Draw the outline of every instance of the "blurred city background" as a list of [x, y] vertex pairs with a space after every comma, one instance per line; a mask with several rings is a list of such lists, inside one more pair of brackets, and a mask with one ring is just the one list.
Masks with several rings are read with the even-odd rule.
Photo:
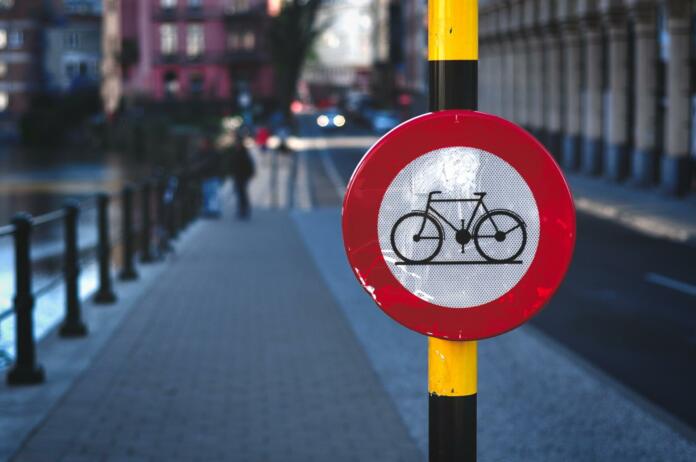
[[[339, 211], [348, 180], [366, 150], [381, 136], [405, 120], [428, 111], [427, 0], [0, 0], [0, 369], [11, 384], [0, 386], [0, 460], [423, 460], [427, 451], [426, 340], [387, 319], [357, 285], [343, 255]], [[479, 108], [522, 125], [548, 148], [569, 179], [578, 212], [578, 247], [567, 279], [552, 302], [528, 327], [481, 343], [479, 399], [480, 460], [696, 461], [696, 81], [696, 0], [479, 0]], [[33, 274], [19, 268], [22, 229], [21, 211], [34, 216], [28, 253]], [[29, 305], [33, 331], [18, 355], [17, 315]]]

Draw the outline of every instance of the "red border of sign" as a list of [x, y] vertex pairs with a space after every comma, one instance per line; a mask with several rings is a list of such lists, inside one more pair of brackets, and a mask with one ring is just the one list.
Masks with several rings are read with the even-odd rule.
[[[472, 111], [451, 110], [427, 114], [409, 120], [388, 133], [371, 148], [359, 163], [349, 183], [343, 206], [343, 237], [349, 262], [358, 279], [385, 313], [406, 327], [426, 335], [453, 340], [475, 340], [499, 335], [521, 325], [537, 313], [552, 296], [562, 281], [572, 258], [576, 233], [575, 209], [569, 188], [556, 162], [537, 140], [521, 128], [499, 117]], [[479, 306], [459, 309], [443, 307], [426, 302], [406, 290], [390, 271], [381, 253], [377, 231], [378, 214], [385, 191], [399, 172], [416, 158], [428, 152], [449, 146], [467, 146], [482, 149], [500, 156], [519, 172], [532, 190], [540, 215], [540, 238], [535, 256], [527, 272], [511, 290], [497, 299]]]

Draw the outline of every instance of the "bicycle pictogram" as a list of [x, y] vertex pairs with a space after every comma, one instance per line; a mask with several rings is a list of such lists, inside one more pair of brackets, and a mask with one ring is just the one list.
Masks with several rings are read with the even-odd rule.
[[[394, 225], [391, 232], [391, 241], [392, 249], [401, 260], [397, 265], [414, 264], [439, 264], [443, 265], [472, 264], [518, 264], [522, 263], [518, 258], [523, 252], [527, 242], [527, 226], [520, 216], [511, 210], [503, 209], [489, 210], [484, 202], [485, 192], [474, 193], [475, 198], [454, 199], [450, 198], [434, 198], [442, 191], [431, 191], [428, 196], [425, 210], [414, 210], [399, 218]], [[472, 261], [440, 261], [434, 260], [441, 250], [446, 236], [443, 224], [454, 230], [454, 238], [461, 247], [461, 253], [464, 254], [466, 245], [473, 241], [475, 248], [484, 260]], [[435, 204], [448, 203], [476, 203], [468, 220], [462, 219], [459, 227], [455, 226], [444, 214], [437, 210]]]

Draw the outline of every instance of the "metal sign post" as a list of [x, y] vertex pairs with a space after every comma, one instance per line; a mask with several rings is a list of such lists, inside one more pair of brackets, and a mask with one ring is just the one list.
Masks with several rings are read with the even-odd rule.
[[[459, 342], [428, 337], [429, 442], [429, 461], [434, 462], [446, 462], [451, 461], [476, 462], [477, 425], [477, 341]], [[429, 107], [431, 111], [454, 109], [476, 110], [478, 106], [478, 0], [428, 0], [428, 11]]]
[[359, 282], [383, 312], [410, 329], [429, 337], [429, 456], [431, 462], [474, 462], [476, 458], [477, 340], [493, 337], [514, 329], [530, 319], [548, 302], [562, 281], [570, 263], [575, 241], [575, 211], [568, 185], [552, 155], [529, 133], [502, 118], [477, 112], [478, 13], [476, 0], [429, 0], [429, 26], [430, 113], [418, 116], [393, 129], [373, 145], [358, 165], [348, 185], [343, 206], [343, 237], [348, 260]]

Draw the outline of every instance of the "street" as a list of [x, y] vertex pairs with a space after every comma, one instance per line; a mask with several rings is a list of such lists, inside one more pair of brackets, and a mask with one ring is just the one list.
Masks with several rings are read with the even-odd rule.
[[[690, 246], [645, 236], [620, 225], [578, 212], [578, 235], [574, 259], [565, 281], [552, 301], [532, 322], [540, 330], [627, 388], [653, 403], [692, 428], [696, 428], [696, 403], [691, 397], [696, 386], [696, 370], [693, 366], [696, 355], [696, 317], [693, 313], [696, 300], [696, 279], [693, 272], [693, 263], [696, 259], [696, 249]], [[341, 193], [365, 150], [356, 148], [335, 148], [306, 152], [313, 207], [335, 207], [341, 204]], [[301, 137], [365, 136], [366, 130], [347, 127], [345, 131], [323, 131], [315, 124], [312, 115], [301, 118]]]

